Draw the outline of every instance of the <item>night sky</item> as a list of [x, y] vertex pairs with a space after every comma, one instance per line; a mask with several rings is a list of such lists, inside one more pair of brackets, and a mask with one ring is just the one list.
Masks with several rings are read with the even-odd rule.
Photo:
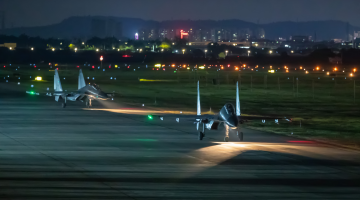
[[81, 16], [94, 15], [124, 17], [133, 17], [159, 21], [175, 19], [193, 19], [191, 20], [206, 19], [218, 20], [225, 19], [239, 19], [247, 21], [265, 23], [281, 21], [297, 21], [330, 20], [328, 19], [347, 21], [356, 26], [360, 26], [360, 0], [0, 0], [0, 10], [5, 10], [7, 18], [6, 27], [33, 26], [47, 25], [57, 23], [71, 16]]

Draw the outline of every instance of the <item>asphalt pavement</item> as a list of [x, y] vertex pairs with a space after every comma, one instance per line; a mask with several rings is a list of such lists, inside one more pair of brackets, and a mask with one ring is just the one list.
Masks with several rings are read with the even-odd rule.
[[[263, 132], [244, 129], [244, 142], [239, 142], [234, 132], [230, 134], [230, 142], [223, 142], [224, 130], [206, 132], [206, 136], [203, 141], [198, 141], [195, 126], [191, 120], [183, 120], [178, 123], [170, 115], [166, 115], [163, 121], [156, 118], [149, 120], [146, 115], [126, 114], [100, 110], [84, 109], [84, 103], [70, 101], [65, 109], [51, 97], [31, 96], [12, 88], [14, 87], [1, 82], [0, 87], [0, 199], [148, 199], [308, 199], [360, 199], [360, 152], [304, 140]], [[94, 101], [94, 108], [100, 108], [104, 105]], [[138, 109], [119, 105], [123, 109]]]

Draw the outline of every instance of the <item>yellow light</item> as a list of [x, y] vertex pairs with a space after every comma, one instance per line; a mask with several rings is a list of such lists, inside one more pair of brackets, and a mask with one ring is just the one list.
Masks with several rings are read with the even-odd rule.
[[308, 74], [310, 72], [307, 71], [304, 73]]
[[358, 70], [355, 68], [354, 67], [353, 72], [356, 72]]
[[275, 73], [275, 70], [268, 70], [269, 73]]
[[183, 68], [186, 68], [186, 65], [184, 63]]
[[38, 76], [34, 79], [37, 81], [41, 81], [42, 79], [42, 77]]
[[118, 65], [115, 65], [115, 68], [118, 68]]
[[235, 67], [235, 70], [239, 70], [239, 68], [237, 67]]
[[302, 68], [304, 67], [300, 66], [300, 70], [304, 69]]
[[205, 67], [203, 66], [199, 66], [199, 69], [205, 69]]
[[246, 67], [246, 64], [243, 64], [243, 67]]
[[175, 64], [170, 65], [173, 67], [175, 67]]
[[257, 64], [255, 68], [258, 68], [258, 66]]
[[338, 70], [336, 66], [334, 69], [334, 71], [337, 71]]
[[287, 66], [284, 66], [284, 69], [287, 69]]
[[221, 68], [222, 69], [224, 69], [223, 65]]
[[55, 48], [52, 48], [52, 51], [55, 51]]
[[316, 70], [320, 70], [320, 67], [318, 66], [317, 65]]
[[329, 71], [328, 73], [327, 71], [326, 75], [330, 75]]
[[161, 64], [155, 64], [155, 68], [156, 67], [160, 68], [161, 66]]
[[270, 69], [272, 69], [272, 66], [270, 66]]
[[191, 67], [187, 67], [188, 71], [190, 68]]
[[290, 70], [286, 69], [286, 73], [290, 72], [288, 71]]
[[100, 49], [96, 49], [97, 53], [99, 50]]
[[353, 75], [351, 72], [350, 74], [351, 78]]

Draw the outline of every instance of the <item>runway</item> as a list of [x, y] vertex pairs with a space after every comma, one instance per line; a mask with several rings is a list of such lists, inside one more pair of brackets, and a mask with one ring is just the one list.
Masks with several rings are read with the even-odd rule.
[[95, 110], [83, 110], [84, 104], [68, 102], [68, 107], [64, 109], [50, 97], [31, 96], [21, 93], [8, 90], [4, 84], [0, 85], [0, 199], [155, 199], [301, 199], [360, 199], [360, 152], [268, 133], [243, 129], [245, 142], [238, 142], [235, 135], [231, 134], [229, 143], [223, 143], [224, 133], [220, 131], [207, 132], [203, 141], [198, 141], [195, 125], [188, 121], [177, 122], [169, 117], [162, 121], [157, 119], [151, 120], [142, 115], [131, 115]]

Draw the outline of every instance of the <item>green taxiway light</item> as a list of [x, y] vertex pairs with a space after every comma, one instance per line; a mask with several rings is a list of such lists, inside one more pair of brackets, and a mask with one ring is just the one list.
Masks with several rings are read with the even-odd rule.
[[33, 91], [31, 91], [30, 94], [34, 95], [36, 93]]
[[148, 115], [148, 119], [152, 120], [154, 118], [150, 115]]

